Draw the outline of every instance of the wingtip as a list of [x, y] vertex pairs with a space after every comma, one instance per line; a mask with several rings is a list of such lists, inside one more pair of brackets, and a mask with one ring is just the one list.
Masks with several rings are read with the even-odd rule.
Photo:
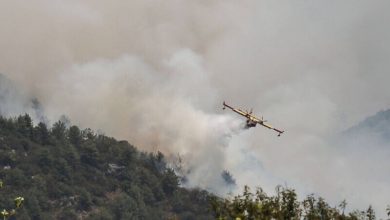
[[221, 109], [225, 110], [225, 105], [226, 107], [225, 101], [223, 101], [223, 108]]

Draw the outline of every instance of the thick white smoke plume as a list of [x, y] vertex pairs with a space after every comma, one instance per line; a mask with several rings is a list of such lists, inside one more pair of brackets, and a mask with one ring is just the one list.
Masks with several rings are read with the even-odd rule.
[[[44, 107], [48, 118], [52, 123], [63, 114], [68, 115], [73, 122], [81, 126], [104, 130], [106, 134], [125, 139], [145, 150], [160, 150], [167, 154], [180, 155], [190, 171], [188, 186], [200, 186], [222, 193], [220, 173], [225, 169], [232, 173], [239, 185], [262, 186], [269, 192], [278, 184], [286, 184], [297, 189], [301, 195], [316, 193], [323, 196], [334, 204], [346, 198], [352, 208], [366, 208], [370, 203], [379, 211], [384, 210], [390, 196], [389, 162], [386, 158], [389, 153], [388, 143], [370, 141], [368, 136], [360, 144], [343, 146], [334, 140], [335, 136], [364, 118], [390, 106], [389, 63], [390, 52], [389, 1], [326, 1], [322, 2], [262, 1], [253, 0], [233, 1], [214, 0], [210, 1], [146, 0], [85, 1], [41, 0], [27, 3], [18, 1], [4, 0], [0, 9], [0, 71], [19, 84], [30, 93], [27, 97], [37, 97]], [[271, 131], [258, 127], [239, 133], [242, 119], [230, 112], [226, 114], [220, 110], [223, 99], [235, 106], [254, 109], [255, 114], [264, 116], [272, 125], [288, 131], [279, 138]], [[22, 113], [27, 110], [14, 110]]]
[[[48, 105], [51, 114], [50, 118], [55, 118], [65, 112], [75, 121], [83, 125], [88, 125], [94, 128], [102, 128], [109, 134], [114, 134], [118, 137], [127, 139], [137, 146], [150, 151], [158, 150], [167, 154], [180, 155], [186, 169], [187, 185], [193, 187], [201, 187], [211, 189], [215, 192], [224, 193], [223, 182], [221, 175], [226, 163], [225, 150], [229, 143], [229, 139], [243, 128], [243, 122], [230, 116], [207, 112], [202, 106], [210, 106], [214, 101], [216, 93], [210, 86], [207, 71], [203, 69], [201, 58], [189, 49], [183, 49], [174, 54], [171, 58], [164, 60], [160, 68], [164, 69], [163, 74], [135, 56], [126, 55], [114, 60], [101, 60], [72, 66], [56, 79], [52, 83], [54, 93]], [[71, 103], [78, 103], [76, 107]]]

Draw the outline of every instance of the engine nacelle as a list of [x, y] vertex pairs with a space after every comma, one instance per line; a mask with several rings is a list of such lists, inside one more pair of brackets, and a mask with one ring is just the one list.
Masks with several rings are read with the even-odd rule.
[[246, 123], [246, 127], [248, 128], [255, 127], [257, 124], [257, 122], [251, 120], [247, 120]]

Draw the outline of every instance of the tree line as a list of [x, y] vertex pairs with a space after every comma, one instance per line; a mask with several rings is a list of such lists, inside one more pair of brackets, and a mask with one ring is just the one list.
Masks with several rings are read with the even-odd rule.
[[[295, 190], [287, 187], [277, 186], [275, 190], [275, 195], [271, 196], [267, 195], [261, 188], [257, 188], [254, 194], [247, 185], [244, 189], [242, 194], [237, 195], [232, 198], [227, 198], [212, 197], [211, 202], [213, 212], [217, 220], [245, 220], [243, 219], [252, 220], [337, 220], [372, 220], [376, 219], [375, 211], [373, 209], [371, 205], [365, 210], [354, 210], [348, 213], [346, 211], [347, 202], [344, 200], [338, 205], [334, 207], [330, 206], [323, 197], [316, 197], [313, 195], [309, 195], [302, 201], [298, 201]], [[390, 206], [388, 206], [386, 210], [388, 217], [390, 217]]]

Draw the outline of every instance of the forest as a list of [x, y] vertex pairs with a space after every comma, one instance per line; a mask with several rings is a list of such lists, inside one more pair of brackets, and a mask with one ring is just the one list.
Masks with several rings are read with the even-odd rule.
[[[328, 204], [324, 198], [308, 195], [303, 201], [299, 201], [295, 190], [287, 187], [276, 186], [274, 195], [268, 195], [259, 187], [253, 193], [249, 187], [244, 188], [242, 194], [223, 198], [201, 189], [190, 189], [181, 187], [180, 182], [184, 177], [177, 175], [161, 152], [150, 153], [141, 151], [126, 141], [119, 141], [112, 137], [97, 133], [88, 128], [82, 129], [65, 121], [60, 120], [49, 126], [41, 122], [35, 125], [30, 116], [27, 114], [12, 118], [0, 117], [0, 178], [3, 185], [0, 190], [0, 210], [13, 212], [15, 198], [24, 198], [23, 204], [10, 215], [0, 214], [3, 219], [86, 219], [90, 220], [121, 219], [231, 219], [239, 220], [244, 219], [301, 219], [314, 220], [337, 219], [341, 220], [376, 219], [375, 212], [371, 206], [362, 211], [358, 210], [347, 212], [347, 201], [342, 201], [335, 207]], [[232, 178], [229, 173], [224, 172], [230, 179]], [[390, 206], [386, 212], [390, 216]]]

